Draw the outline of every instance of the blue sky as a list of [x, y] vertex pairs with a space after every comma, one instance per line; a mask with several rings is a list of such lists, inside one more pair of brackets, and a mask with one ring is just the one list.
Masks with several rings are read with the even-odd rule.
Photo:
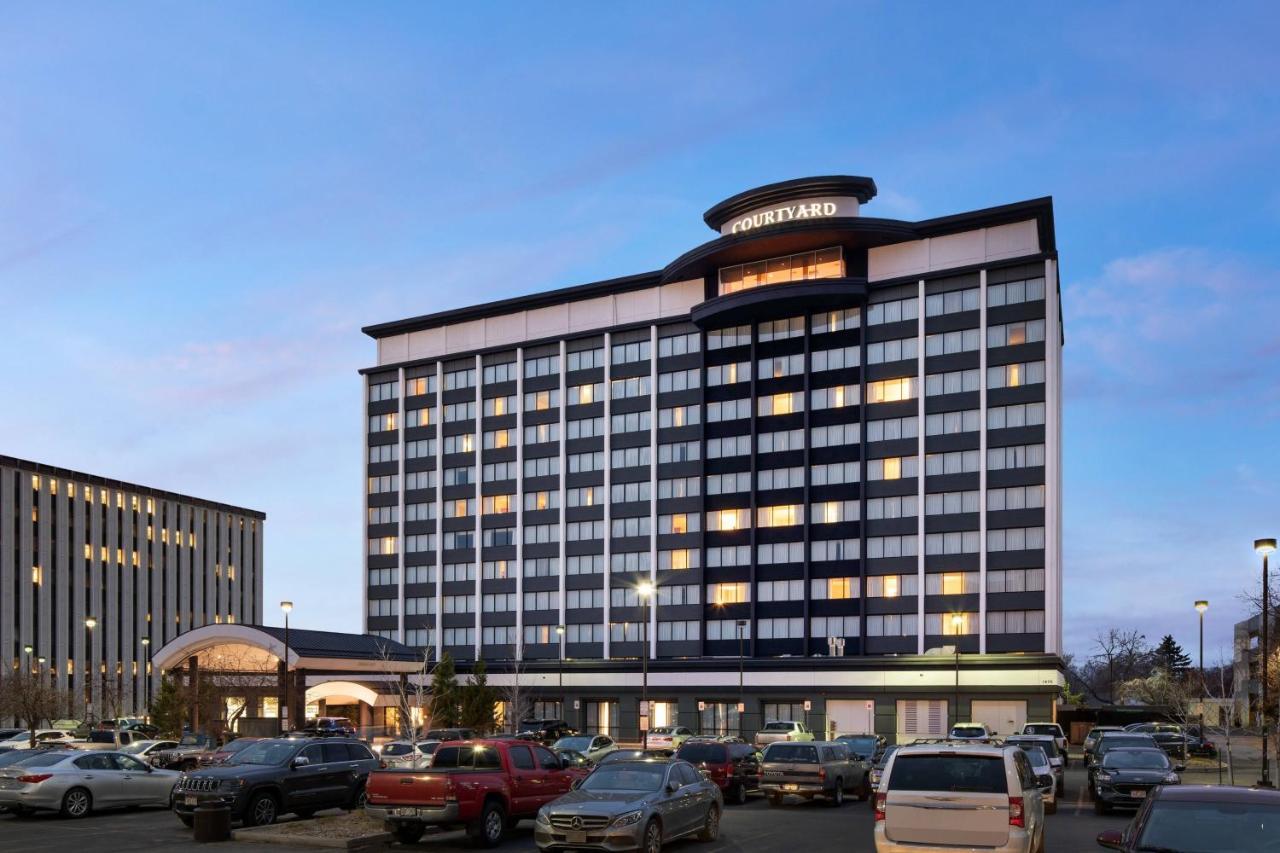
[[902, 4], [541, 4], [138, 4], [9, 7], [0, 44], [0, 452], [258, 508], [268, 512], [266, 611], [292, 597], [298, 624], [344, 630], [359, 628], [361, 385], [355, 371], [375, 360], [364, 324], [651, 269], [712, 236], [699, 217], [715, 201], [761, 183], [812, 174], [869, 174], [881, 188], [866, 215], [919, 219], [1049, 194], [1054, 196], [1066, 316], [1066, 646], [1085, 652], [1096, 629], [1114, 624], [1195, 644], [1194, 598], [1209, 597], [1207, 658], [1229, 653], [1229, 625], [1244, 614], [1236, 595], [1258, 575], [1251, 539], [1280, 532], [1275, 466], [1280, 462], [1280, 181], [1280, 62], [1271, 43], [1280, 17], [1274, 6], [1166, 4]]

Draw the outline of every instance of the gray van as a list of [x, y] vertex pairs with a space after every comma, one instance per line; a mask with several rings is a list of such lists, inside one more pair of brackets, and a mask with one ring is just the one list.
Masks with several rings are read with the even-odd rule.
[[771, 807], [781, 806], [784, 796], [793, 795], [810, 800], [821, 795], [833, 808], [842, 805], [847, 792], [862, 800], [870, 794], [868, 774], [871, 766], [859, 757], [852, 754], [845, 743], [816, 741], [812, 742], [779, 742], [771, 744], [764, 750], [760, 789], [766, 796]]

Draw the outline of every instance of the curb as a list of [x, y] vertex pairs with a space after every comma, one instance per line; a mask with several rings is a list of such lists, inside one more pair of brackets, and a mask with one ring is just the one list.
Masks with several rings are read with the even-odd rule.
[[392, 841], [392, 835], [386, 832], [349, 839], [342, 839], [319, 836], [289, 835], [278, 832], [274, 826], [236, 829], [231, 834], [233, 841], [274, 844], [299, 847], [316, 847], [340, 850], [361, 851], [380, 850]]

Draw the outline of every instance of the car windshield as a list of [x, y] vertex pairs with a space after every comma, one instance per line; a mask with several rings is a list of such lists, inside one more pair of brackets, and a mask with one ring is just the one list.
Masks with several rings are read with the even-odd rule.
[[1047, 755], [1042, 747], [1036, 745], [1024, 744], [1019, 744], [1020, 748], [1026, 753], [1031, 764], [1035, 767], [1041, 767], [1049, 765], [1049, 760]]
[[581, 752], [587, 752], [591, 745], [593, 738], [589, 736], [585, 737], [569, 737], [558, 739], [554, 745], [556, 749], [566, 749]]
[[837, 740], [847, 744], [850, 750], [864, 756], [869, 756], [874, 754], [877, 744], [877, 739], [873, 736], [841, 736]]
[[239, 753], [258, 741], [254, 739], [238, 739], [228, 743], [221, 747], [221, 751], [225, 753]]
[[1060, 736], [1060, 730], [1056, 724], [1027, 724], [1022, 731], [1025, 734]]
[[728, 759], [728, 750], [724, 745], [715, 743], [699, 742], [690, 743], [686, 742], [677, 753], [677, 757], [694, 764], [703, 763], [725, 763]]
[[666, 772], [666, 765], [658, 763], [628, 762], [622, 762], [606, 766], [598, 767], [580, 786], [583, 791], [625, 791], [652, 792], [660, 789]]
[[254, 742], [248, 747], [240, 751], [228, 763], [234, 765], [250, 765], [283, 766], [298, 748], [296, 743], [274, 740], [264, 740]]
[[1057, 748], [1056, 742], [1050, 739], [1038, 740], [1019, 738], [1009, 738], [1006, 742], [1012, 745], [1016, 745], [1023, 748], [1034, 746], [1040, 748], [1045, 752], [1047, 757], [1054, 757], [1060, 754]]
[[1003, 757], [996, 755], [948, 754], [905, 754], [896, 757], [893, 763], [889, 787], [890, 791], [932, 791], [973, 792], [1003, 794], [1008, 792]]
[[1262, 853], [1276, 850], [1276, 828], [1280, 823], [1280, 804], [1248, 802], [1188, 802], [1158, 801], [1149, 814], [1145, 828], [1135, 848], [1139, 850], [1218, 851], [1230, 850], [1234, 853]]
[[781, 722], [776, 721], [766, 723], [762, 731], [791, 731], [793, 728], [793, 724], [788, 722]]
[[764, 762], [810, 763], [815, 763], [819, 760], [816, 748], [810, 745], [802, 744], [781, 743], [769, 745], [764, 754]]
[[1152, 750], [1139, 750], [1117, 749], [1108, 752], [1102, 764], [1103, 768], [1164, 770], [1169, 769], [1171, 765], [1163, 752]]

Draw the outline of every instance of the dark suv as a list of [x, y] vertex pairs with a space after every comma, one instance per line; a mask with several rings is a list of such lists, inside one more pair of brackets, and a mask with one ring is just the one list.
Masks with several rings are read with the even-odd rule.
[[173, 794], [173, 810], [186, 826], [192, 826], [197, 805], [210, 802], [230, 806], [232, 820], [240, 820], [247, 826], [273, 824], [280, 814], [292, 813], [306, 819], [319, 810], [338, 807], [350, 810], [363, 807], [367, 777], [370, 771], [379, 768], [378, 760], [364, 744], [354, 739], [333, 737], [313, 738], [267, 738], [256, 742], [231, 757], [228, 764], [187, 773], [180, 777]]
[[677, 750], [676, 757], [692, 764], [719, 786], [724, 794], [725, 803], [746, 804], [748, 792], [759, 791], [761, 768], [761, 754], [753, 745], [743, 742], [727, 743], [706, 739], [692, 739], [687, 741]]
[[525, 720], [520, 723], [520, 730], [534, 735], [536, 739], [545, 745], [551, 745], [561, 738], [576, 735], [577, 731], [565, 721], [560, 719], [543, 719], [541, 720]]
[[356, 732], [355, 727], [347, 717], [319, 717], [307, 723], [303, 732], [309, 736], [323, 737], [323, 736], [355, 737]]

